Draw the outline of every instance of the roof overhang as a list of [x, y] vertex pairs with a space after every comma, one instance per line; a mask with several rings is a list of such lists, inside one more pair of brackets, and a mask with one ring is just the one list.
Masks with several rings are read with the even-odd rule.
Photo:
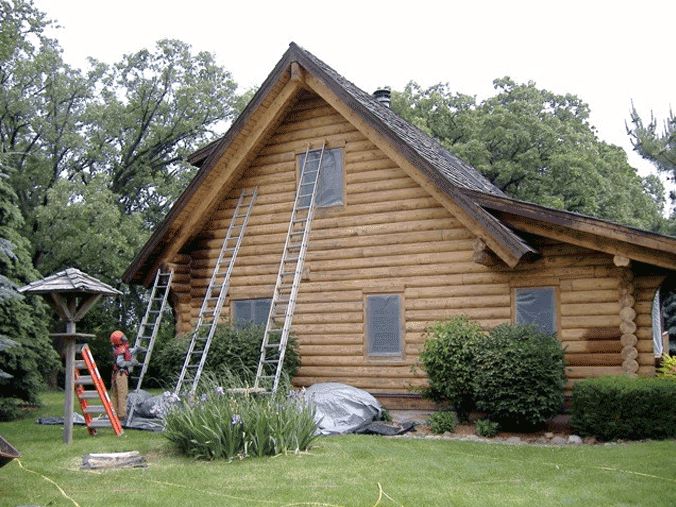
[[517, 230], [561, 241], [610, 254], [623, 256], [636, 261], [671, 270], [676, 270], [676, 238], [615, 223], [610, 221], [561, 210], [555, 209], [502, 196], [493, 196], [469, 190], [462, 190], [464, 194], [490, 212], [502, 222]]

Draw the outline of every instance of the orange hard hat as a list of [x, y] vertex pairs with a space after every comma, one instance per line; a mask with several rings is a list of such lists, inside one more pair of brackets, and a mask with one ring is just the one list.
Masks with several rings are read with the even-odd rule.
[[127, 340], [125, 335], [122, 331], [118, 330], [117, 330], [110, 334], [110, 341], [112, 345], [117, 346], [121, 345], [123, 342]]

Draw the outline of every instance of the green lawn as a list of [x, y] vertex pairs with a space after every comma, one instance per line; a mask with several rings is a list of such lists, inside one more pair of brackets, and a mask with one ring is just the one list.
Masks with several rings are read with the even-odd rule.
[[[123, 505], [265, 506], [302, 505], [328, 506], [527, 505], [676, 505], [676, 441], [621, 444], [609, 446], [555, 448], [428, 440], [392, 439], [369, 436], [321, 437], [309, 453], [233, 462], [200, 462], [176, 456], [160, 434], [128, 431], [119, 439], [106, 429], [92, 439], [81, 426], [75, 429], [73, 445], [67, 446], [61, 443], [62, 427], [35, 425], [31, 417], [18, 422], [0, 423], [0, 433], [22, 452], [21, 468], [16, 460], [0, 469], [0, 505], [98, 506]], [[150, 468], [101, 472], [79, 471], [82, 455], [91, 452], [110, 452], [136, 449], [147, 457]], [[44, 396], [45, 405], [39, 414], [59, 415], [62, 394], [51, 393]]]

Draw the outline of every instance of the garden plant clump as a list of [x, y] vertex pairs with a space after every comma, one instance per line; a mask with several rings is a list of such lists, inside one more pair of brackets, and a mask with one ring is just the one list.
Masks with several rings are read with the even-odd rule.
[[455, 412], [451, 411], [440, 411], [430, 415], [429, 422], [431, 431], [436, 434], [441, 434], [447, 432], [453, 432], [458, 424], [458, 418]]
[[194, 402], [184, 402], [170, 410], [165, 419], [165, 436], [181, 453], [192, 457], [209, 460], [267, 456], [308, 450], [315, 438], [316, 427], [313, 408], [305, 403], [302, 394], [281, 387], [276, 394], [229, 393], [223, 382], [207, 381], [207, 386], [196, 398]]
[[486, 413], [489, 418], [507, 428], [516, 429], [533, 429], [561, 411], [563, 403], [563, 389], [565, 384], [564, 353], [556, 336], [543, 333], [533, 326], [515, 325], [500, 325], [487, 334], [479, 326], [462, 315], [443, 322], [437, 322], [427, 329], [428, 338], [420, 355], [422, 365], [428, 375], [432, 397], [448, 399], [462, 419], [470, 410], [476, 408]]
[[472, 380], [474, 372], [473, 361], [476, 345], [484, 338], [484, 334], [479, 325], [464, 316], [459, 316], [446, 321], [433, 323], [426, 331], [427, 339], [420, 354], [420, 361], [428, 376], [430, 388], [428, 394], [434, 399], [446, 399], [450, 401], [459, 415], [464, 419], [473, 406]]
[[494, 437], [498, 434], [499, 429], [499, 425], [497, 422], [491, 421], [487, 419], [480, 419], [475, 422], [475, 430], [476, 434], [480, 436], [489, 438]]
[[[241, 328], [225, 324], [219, 324], [210, 346], [209, 355], [205, 364], [205, 372], [216, 374], [226, 371], [241, 376], [246, 376], [251, 372], [256, 371], [260, 355], [260, 345], [264, 332], [264, 326], [258, 325], [251, 325]], [[149, 375], [157, 380], [159, 385], [174, 385], [184, 361], [190, 341], [184, 334], [170, 338], [162, 343], [158, 343], [159, 347], [153, 355], [152, 367]], [[284, 373], [290, 378], [294, 376], [300, 364], [297, 342], [294, 336], [290, 335], [285, 354], [283, 369]]]
[[579, 434], [593, 436], [605, 440], [617, 439], [676, 438], [676, 381], [672, 378], [633, 378], [621, 376], [609, 376], [598, 378], [581, 380], [574, 385], [572, 399], [572, 426]]

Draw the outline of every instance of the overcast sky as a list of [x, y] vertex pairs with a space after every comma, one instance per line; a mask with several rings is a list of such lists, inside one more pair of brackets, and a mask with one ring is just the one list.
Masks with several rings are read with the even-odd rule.
[[56, 33], [69, 63], [84, 67], [88, 55], [109, 63], [118, 60], [122, 54], [151, 46], [160, 38], [177, 38], [189, 43], [197, 50], [211, 51], [243, 89], [260, 84], [293, 40], [368, 92], [384, 84], [400, 90], [411, 79], [425, 86], [447, 81], [452, 89], [484, 98], [492, 93], [492, 79], [508, 75], [518, 81], [534, 80], [539, 86], [560, 93], [575, 93], [591, 105], [591, 119], [603, 140], [625, 147], [631, 162], [644, 175], [652, 167], [633, 152], [624, 125], [633, 101], [647, 120], [652, 109], [661, 121], [676, 104], [676, 63], [674, 41], [676, 2], [664, 0], [602, 1], [587, 0], [531, 1], [394, 1], [343, 0], [339, 2], [292, 0], [275, 1], [133, 0], [99, 1], [85, 0], [36, 0], [37, 6], [63, 27]]

